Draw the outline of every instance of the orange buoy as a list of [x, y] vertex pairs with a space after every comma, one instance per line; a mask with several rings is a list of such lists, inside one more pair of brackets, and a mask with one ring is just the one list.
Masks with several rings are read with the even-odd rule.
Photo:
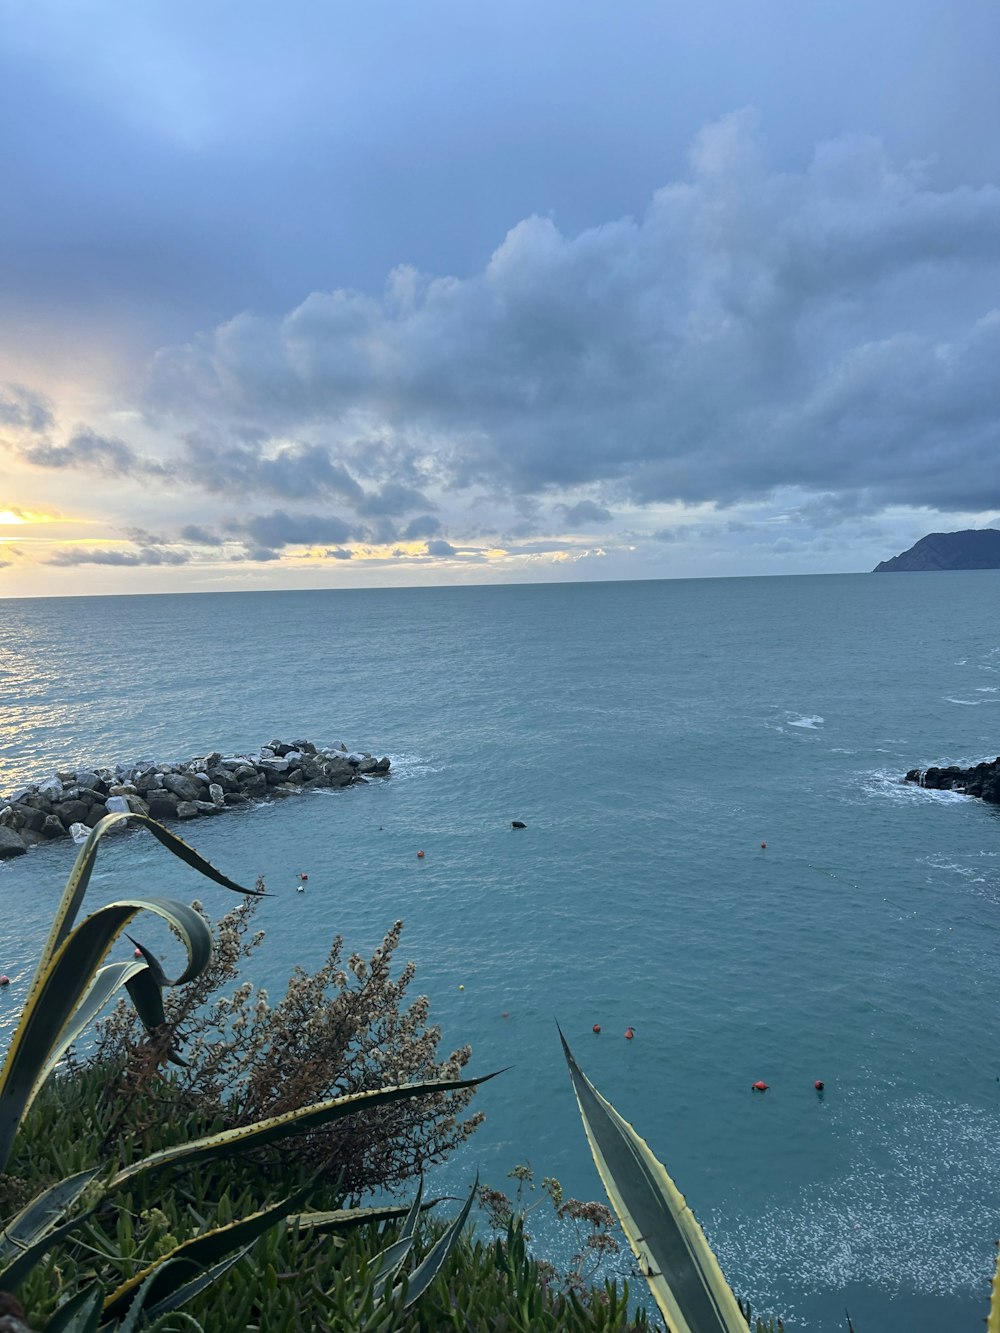
[[769, 1087], [763, 1080], [757, 1080], [752, 1086], [752, 1090], [760, 1092], [766, 1092]]
[[592, 1030], [594, 1033], [599, 1034], [601, 1031], [601, 1026], [598, 1024], [594, 1024]]
[[416, 854], [419, 859], [423, 859], [425, 855], [424, 850], [418, 850]]
[[634, 1031], [632, 1027], [628, 1026], [625, 1031], [624, 1035], [626, 1040], [632, 1040], [634, 1036]]
[[824, 1090], [825, 1085], [822, 1080], [816, 1080], [814, 1083], [814, 1087], [816, 1091], [821, 1092]]

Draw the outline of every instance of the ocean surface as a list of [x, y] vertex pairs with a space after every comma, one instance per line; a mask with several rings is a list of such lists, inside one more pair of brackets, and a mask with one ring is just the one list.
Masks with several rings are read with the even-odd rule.
[[[488, 1120], [434, 1184], [466, 1190], [477, 1168], [497, 1188], [518, 1162], [561, 1179], [568, 1195], [602, 1199], [558, 1044], [558, 1019], [585, 1070], [664, 1161], [709, 1234], [734, 1289], [796, 1330], [843, 1330], [845, 1305], [860, 1333], [974, 1333], [986, 1315], [994, 1242], [1000, 1234], [1000, 808], [900, 783], [908, 767], [993, 758], [1000, 750], [1000, 575], [995, 571], [406, 590], [250, 593], [4, 601], [0, 618], [0, 792], [74, 764], [253, 750], [274, 737], [339, 742], [393, 759], [390, 779], [187, 824], [182, 833], [224, 871], [248, 884], [263, 873], [271, 891], [257, 917], [268, 933], [252, 979], [280, 991], [292, 965], [318, 966], [334, 933], [369, 951], [396, 917], [448, 1049], [471, 1041], [475, 1072], [511, 1066], [477, 1095]], [[9, 1033], [74, 852], [65, 842], [0, 865], [2, 909], [0, 1025]], [[88, 903], [137, 890], [200, 898], [221, 915], [231, 901], [137, 831], [103, 849]], [[539, 1213], [538, 1244], [563, 1243]]]

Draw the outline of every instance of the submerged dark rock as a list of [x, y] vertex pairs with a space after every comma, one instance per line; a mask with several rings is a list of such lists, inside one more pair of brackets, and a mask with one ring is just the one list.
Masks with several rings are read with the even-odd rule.
[[1000, 756], [991, 761], [985, 761], [972, 767], [963, 769], [957, 766], [931, 767], [925, 770], [911, 769], [905, 776], [905, 780], [934, 790], [952, 790], [982, 799], [990, 803], [1000, 804]]
[[110, 767], [61, 771], [41, 782], [21, 787], [7, 797], [0, 797], [0, 860], [21, 855], [31, 846], [50, 839], [71, 837], [81, 842], [93, 826], [110, 813], [140, 813], [164, 822], [212, 816], [251, 802], [300, 795], [305, 791], [366, 783], [370, 777], [389, 776], [390, 758], [376, 758], [368, 752], [348, 752], [346, 745], [322, 747], [302, 739], [288, 743], [274, 739], [256, 755], [224, 756], [217, 752], [183, 761], [155, 761], [147, 758]]

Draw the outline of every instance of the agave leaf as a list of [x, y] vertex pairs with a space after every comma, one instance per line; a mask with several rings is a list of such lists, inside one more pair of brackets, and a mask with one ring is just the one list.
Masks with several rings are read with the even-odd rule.
[[374, 1278], [373, 1297], [376, 1302], [380, 1301], [387, 1285], [399, 1270], [414, 1245], [414, 1237], [410, 1235], [398, 1239], [372, 1258], [369, 1265], [373, 1268], [372, 1277]]
[[987, 1333], [1000, 1333], [1000, 1244], [998, 1244], [998, 1252], [991, 1287], [990, 1309], [987, 1321]]
[[489, 1080], [502, 1070], [475, 1078], [418, 1082], [363, 1092], [308, 1105], [283, 1114], [186, 1142], [150, 1155], [122, 1169], [109, 1181], [109, 1188], [117, 1188], [140, 1174], [174, 1163], [256, 1148], [376, 1106], [429, 1094], [449, 1092], [476, 1086]]
[[700, 1227], [670, 1176], [643, 1140], [594, 1087], [579, 1068], [560, 1029], [560, 1036], [587, 1137], [606, 1192], [671, 1333], [747, 1333], [747, 1326], [737, 1302]]
[[301, 1204], [313, 1186], [312, 1181], [281, 1201], [230, 1224], [209, 1230], [181, 1244], [149, 1266], [120, 1285], [104, 1302], [104, 1320], [119, 1318], [128, 1308], [141, 1288], [145, 1288], [143, 1300], [164, 1313], [168, 1307], [164, 1303], [197, 1281], [203, 1270], [215, 1266], [235, 1248], [248, 1247], [261, 1235]]
[[59, 1307], [46, 1323], [45, 1333], [95, 1333], [99, 1325], [101, 1314], [101, 1291], [95, 1284], [79, 1292]]
[[[458, 1243], [478, 1188], [479, 1177], [478, 1173], [469, 1195], [461, 1211], [435, 1243], [407, 1281], [404, 1308], [409, 1308], [423, 1293], [431, 1283]], [[401, 1294], [402, 1284], [394, 1289], [394, 1295]]]
[[100, 1168], [91, 1168], [61, 1180], [40, 1192], [9, 1220], [0, 1234], [0, 1262], [5, 1261], [41, 1239], [56, 1226], [59, 1221], [80, 1197], [99, 1172]]
[[[207, 1270], [203, 1270], [192, 1280], [185, 1282], [151, 1307], [146, 1308], [146, 1299], [149, 1290], [161, 1271], [160, 1267], [151, 1272], [129, 1308], [126, 1316], [116, 1327], [116, 1333], [133, 1333], [140, 1325], [177, 1310], [179, 1306], [193, 1298], [242, 1260], [253, 1247], [254, 1240]], [[190, 1262], [183, 1260], [168, 1260], [163, 1266], [163, 1270], [175, 1262], [182, 1264], [186, 1272], [190, 1270]], [[192, 1319], [192, 1325], [197, 1328], [201, 1327]]]
[[91, 877], [100, 840], [112, 829], [126, 823], [138, 824], [145, 827], [169, 850], [189, 865], [211, 880], [236, 892], [252, 895], [257, 891], [247, 889], [226, 877], [179, 837], [157, 821], [148, 816], [135, 813], [117, 813], [104, 816], [91, 831], [78, 854], [54, 917], [49, 937], [41, 954], [36, 977], [40, 976], [73, 926]]
[[386, 1286], [396, 1274], [412, 1247], [416, 1221], [419, 1214], [423, 1190], [423, 1179], [421, 1178], [416, 1195], [409, 1208], [398, 1240], [376, 1257], [377, 1264], [374, 1294], [376, 1300], [381, 1299]]
[[181, 937], [188, 951], [188, 966], [174, 984], [181, 984], [200, 974], [211, 955], [211, 933], [203, 918], [190, 906], [174, 900], [155, 898], [133, 898], [110, 904], [90, 915], [65, 937], [43, 973], [34, 983], [0, 1073], [0, 1169], [7, 1163], [18, 1127], [52, 1066], [50, 1058], [79, 1004], [88, 995], [94, 975], [119, 934], [138, 912], [148, 910], [168, 921]]
[[[57, 1066], [68, 1048], [77, 1040], [105, 1006], [124, 985], [132, 995], [132, 982], [148, 970], [144, 962], [131, 960], [103, 966], [96, 971], [90, 985], [51, 1049], [37, 1076], [37, 1086], [41, 1087]], [[146, 1013], [151, 1013], [151, 1008], [142, 991]], [[146, 1023], [141, 1010], [139, 1011], [147, 1028], [156, 1026], [156, 1022]], [[160, 998], [160, 1015], [164, 1012]], [[162, 1015], [158, 1021], [164, 1021]]]
[[[287, 1220], [289, 1226], [296, 1226], [301, 1230], [321, 1234], [328, 1231], [337, 1231], [377, 1222], [397, 1220], [409, 1216], [410, 1208], [401, 1206], [372, 1207], [310, 1212], [290, 1215]], [[422, 1210], [426, 1211], [436, 1206], [440, 1199], [435, 1199], [421, 1205]]]

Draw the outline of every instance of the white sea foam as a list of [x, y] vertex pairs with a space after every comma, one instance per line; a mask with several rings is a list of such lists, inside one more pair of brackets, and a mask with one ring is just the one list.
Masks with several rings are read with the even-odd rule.
[[961, 792], [920, 787], [917, 783], [906, 783], [898, 770], [888, 770], [882, 769], [861, 775], [861, 786], [863, 791], [870, 796], [906, 801], [921, 800], [934, 800], [944, 803], [962, 802], [976, 799]]
[[825, 722], [824, 717], [817, 715], [790, 715], [788, 719], [788, 725], [801, 728], [814, 729]]
[[946, 696], [946, 701], [954, 704], [966, 706], [978, 706], [982, 704], [995, 703], [1000, 703], [1000, 700], [994, 699], [970, 700], [955, 698], [950, 696]]

